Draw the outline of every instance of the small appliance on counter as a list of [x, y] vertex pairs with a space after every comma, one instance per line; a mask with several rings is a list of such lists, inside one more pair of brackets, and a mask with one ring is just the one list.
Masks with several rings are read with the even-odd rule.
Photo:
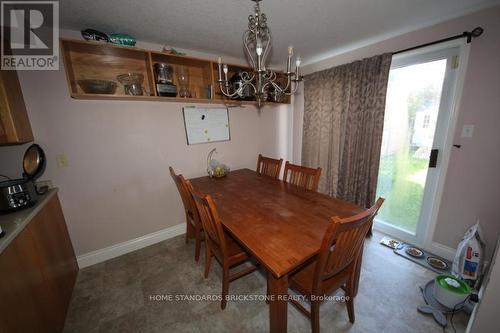
[[172, 66], [165, 63], [156, 63], [154, 64], [156, 83], [156, 87], [158, 96], [175, 97], [177, 96], [177, 87], [173, 84], [172, 77], [173, 73], [172, 70]]
[[33, 144], [25, 152], [23, 160], [23, 178], [17, 179], [10, 179], [0, 182], [0, 213], [7, 213], [27, 208], [32, 206], [36, 203], [38, 194], [40, 194], [33, 182], [42, 175], [45, 169], [46, 163], [45, 155], [43, 149], [38, 144]]

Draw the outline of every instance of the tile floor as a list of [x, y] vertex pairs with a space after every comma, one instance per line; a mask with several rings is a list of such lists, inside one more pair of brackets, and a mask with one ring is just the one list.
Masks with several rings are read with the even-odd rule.
[[[203, 279], [203, 259], [197, 264], [194, 260], [194, 241], [186, 245], [182, 235], [129, 254], [83, 269], [79, 273], [68, 313], [64, 332], [72, 333], [87, 332], [135, 332], [267, 332], [269, 328], [267, 304], [262, 301], [230, 301], [224, 311], [220, 311], [220, 303], [215, 301], [157, 301], [150, 298], [156, 295], [220, 295], [221, 283], [221, 269], [217, 262], [213, 261], [209, 278]], [[416, 306], [424, 303], [419, 289], [436, 274], [393, 254], [390, 249], [377, 244], [382, 234], [375, 233], [373, 237], [366, 240], [359, 293], [355, 300], [356, 323], [352, 325], [348, 320], [345, 304], [340, 302], [324, 302], [321, 309], [321, 332], [443, 332], [431, 317], [417, 313]], [[265, 294], [266, 281], [263, 272], [257, 271], [230, 284], [230, 294], [239, 295]], [[310, 322], [290, 304], [288, 310], [288, 332], [310, 332]], [[454, 316], [454, 322], [457, 332], [464, 332], [469, 318], [463, 313]], [[445, 332], [454, 332], [449, 325]]]

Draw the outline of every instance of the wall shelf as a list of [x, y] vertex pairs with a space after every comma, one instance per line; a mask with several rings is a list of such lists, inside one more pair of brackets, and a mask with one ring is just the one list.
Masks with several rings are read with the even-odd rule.
[[[60, 42], [65, 65], [66, 75], [71, 97], [76, 99], [97, 100], [148, 101], [187, 103], [211, 103], [235, 105], [255, 105], [257, 101], [246, 101], [229, 99], [222, 95], [216, 82], [217, 74], [217, 64], [210, 60], [186, 56], [172, 55], [160, 52], [106, 43], [90, 41], [67, 39], [62, 38]], [[192, 98], [172, 97], [157, 96], [155, 85], [155, 78], [153, 66], [158, 62], [168, 63], [173, 69], [173, 83], [179, 88], [175, 72], [181, 65], [188, 69], [190, 76], [189, 91], [193, 94]], [[123, 86], [116, 81], [116, 76], [125, 73], [140, 73], [144, 75], [144, 83], [145, 95], [139, 96], [126, 95]], [[115, 94], [86, 94], [76, 82], [82, 79], [92, 79], [111, 80], [116, 82], [118, 87]], [[240, 70], [250, 70], [246, 67], [237, 65], [230, 65], [230, 74]], [[283, 103], [267, 102], [265, 104], [273, 105], [289, 103], [290, 98], [285, 98]]]

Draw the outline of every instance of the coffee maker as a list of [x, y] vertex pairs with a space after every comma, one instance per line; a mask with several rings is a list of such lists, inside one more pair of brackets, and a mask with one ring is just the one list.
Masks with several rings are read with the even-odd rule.
[[238, 72], [233, 75], [229, 81], [229, 83], [233, 86], [234, 90], [234, 91], [238, 91], [243, 85], [243, 89], [237, 94], [230, 99], [237, 100], [255, 100], [255, 96], [253, 96], [252, 91], [252, 87], [249, 85], [244, 85], [243, 81], [242, 72]]
[[177, 97], [177, 89], [172, 80], [172, 66], [165, 63], [155, 63], [154, 65], [156, 81], [156, 88], [158, 96]]

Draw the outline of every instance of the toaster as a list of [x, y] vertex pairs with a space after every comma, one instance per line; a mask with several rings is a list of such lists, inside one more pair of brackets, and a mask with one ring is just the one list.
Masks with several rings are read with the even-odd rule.
[[7, 213], [33, 206], [36, 202], [38, 194], [34, 182], [44, 172], [46, 164], [45, 154], [42, 148], [37, 144], [33, 144], [25, 152], [23, 160], [23, 174], [22, 178], [16, 179], [10, 179], [0, 182], [0, 213]]
[[36, 203], [37, 195], [32, 181], [27, 179], [16, 179], [14, 180], [9, 180], [0, 182], [0, 212], [5, 213], [18, 210], [32, 206]]

